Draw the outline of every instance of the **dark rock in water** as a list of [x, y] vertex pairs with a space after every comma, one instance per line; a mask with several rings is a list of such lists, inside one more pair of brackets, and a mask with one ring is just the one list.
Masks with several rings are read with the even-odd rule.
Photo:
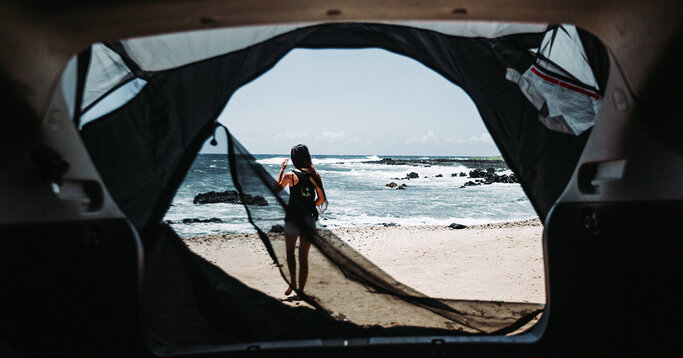
[[376, 162], [380, 164], [395, 165], [395, 163], [394, 159], [390, 158], [382, 158], [381, 160], [377, 161]]
[[212, 217], [214, 218], [206, 219], [190, 218], [186, 218], [181, 221], [183, 224], [202, 223], [217, 223], [224, 222], [219, 218]]
[[456, 177], [459, 175], [456, 173], [451, 173], [451, 177]]
[[514, 174], [508, 175], [504, 174], [500, 176], [499, 181], [499, 182], [504, 183], [518, 183], [518, 181]]
[[487, 176], [487, 172], [484, 171], [480, 169], [476, 169], [469, 172], [469, 177], [472, 178], [484, 178]]
[[391, 182], [385, 185], [388, 187], [393, 188], [398, 186], [398, 184], [394, 182]]
[[465, 183], [464, 182], [463, 187], [471, 186], [482, 185], [480, 184], [482, 183], [478, 182], [469, 181]]
[[514, 174], [509, 175], [503, 174], [504, 175], [499, 175], [495, 173], [495, 168], [488, 168], [486, 172], [480, 169], [476, 169], [472, 171], [470, 171], [469, 176], [472, 178], [480, 178], [475, 181], [480, 181], [484, 184], [501, 183], [518, 183], [518, 181]]
[[518, 179], [516, 178], [515, 174], [510, 174], [509, 176], [505, 175], [502, 175], [500, 181], [500, 182], [509, 183], [519, 183]]
[[443, 175], [442, 174], [438, 174], [434, 177], [443, 177]]
[[448, 226], [452, 229], [463, 229], [468, 227], [466, 226], [461, 224], [453, 223]]
[[277, 225], [273, 225], [270, 230], [271, 233], [283, 233], [284, 231], [284, 226], [279, 224], [275, 224]]
[[407, 186], [407, 185], [403, 183], [404, 184], [402, 184], [395, 189], [399, 190], [402, 190], [406, 188]]
[[[238, 192], [233, 190], [227, 190], [223, 192], [216, 192], [212, 191], [207, 193], [201, 193], [196, 196], [193, 201], [194, 204], [226, 203], [241, 204], [243, 203]], [[244, 202], [248, 205], [267, 206], [268, 202], [261, 196], [252, 196], [248, 194], [244, 194]]]
[[484, 169], [492, 166], [499, 170], [506, 170], [508, 167], [504, 160], [496, 158], [444, 158], [422, 159], [401, 159], [383, 158], [383, 159], [372, 161], [366, 161], [363, 163], [373, 164], [396, 165], [419, 166], [425, 167], [437, 165], [444, 166], [462, 165], [471, 168], [479, 168]]
[[260, 196], [253, 196], [246, 195], [246, 204], [250, 205], [263, 206], [267, 206], [268, 204], [264, 197]]
[[381, 223], [378, 225], [381, 225], [385, 227], [392, 227], [399, 226], [398, 224], [394, 223]]
[[484, 179], [484, 184], [491, 184], [499, 181], [499, 177], [498, 175], [494, 173], [495, 174], [489, 174], [491, 175], [487, 176], [485, 180]]
[[464, 177], [468, 175], [464, 172], [460, 172], [459, 175], [460, 177]]
[[415, 172], [411, 172], [407, 174], [407, 178], [410, 179], [412, 179], [419, 178], [419, 174]]

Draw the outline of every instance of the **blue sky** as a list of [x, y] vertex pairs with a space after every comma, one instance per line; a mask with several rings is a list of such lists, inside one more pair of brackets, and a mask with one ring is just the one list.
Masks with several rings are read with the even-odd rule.
[[[464, 91], [415, 60], [380, 49], [345, 50], [337, 49], [316, 50], [294, 49], [271, 70], [238, 90], [231, 99], [219, 119], [250, 152], [257, 154], [274, 153], [288, 153], [292, 146], [299, 143], [306, 144], [313, 154], [424, 155], [499, 155], [472, 101]], [[205, 145], [202, 152], [213, 152], [221, 148]]]

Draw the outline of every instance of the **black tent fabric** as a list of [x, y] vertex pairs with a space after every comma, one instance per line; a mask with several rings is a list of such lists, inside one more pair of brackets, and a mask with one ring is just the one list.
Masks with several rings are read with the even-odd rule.
[[[157, 345], [165, 347], [203, 343], [203, 337], [216, 337], [216, 342], [251, 341], [281, 337], [278, 326], [243, 331], [240, 337], [227, 333], [234, 322], [221, 326], [231, 299], [243, 302], [249, 289], [229, 282], [229, 276], [202, 260], [188, 258], [186, 250], [176, 246], [175, 250], [183, 253], [165, 262], [158, 257], [169, 250], [168, 242], [178, 238], [158, 230], [158, 226], [184, 176], [201, 146], [216, 128], [215, 120], [235, 91], [272, 67], [293, 48], [353, 48], [378, 47], [413, 58], [460, 86], [471, 96], [494, 140], [510, 167], [517, 176], [542, 221], [567, 183], [587, 137], [586, 133], [577, 137], [548, 131], [537, 119], [538, 113], [513, 83], [505, 80], [506, 67], [523, 71], [535, 61], [528, 50], [540, 44], [543, 33], [518, 34], [495, 38], [463, 38], [410, 27], [381, 24], [348, 23], [318, 25], [294, 30], [248, 48], [181, 67], [154, 73], [148, 77], [148, 83], [134, 99], [114, 112], [84, 126], [81, 135], [99, 172], [117, 204], [141, 232], [149, 260], [147, 284], [163, 290], [155, 270], [173, 263], [181, 271], [193, 272], [192, 285], [204, 285], [193, 309], [181, 301], [169, 303], [165, 312], [151, 311]], [[393, 279], [327, 231], [311, 233], [315, 238], [313, 244], [330, 266], [329, 275], [352, 282], [354, 292], [370, 292], [372, 299], [381, 301], [398, 313], [420, 311], [424, 327], [457, 331], [461, 334], [510, 333], [538, 315], [543, 306], [531, 304], [441, 300], [427, 297]], [[241, 193], [267, 196], [272, 203], [283, 201], [270, 191], [272, 178], [263, 176], [262, 169], [236, 140], [230, 136], [232, 178]], [[334, 321], [327, 332], [332, 336], [381, 334], [366, 327]], [[260, 227], [258, 214], [251, 218], [276, 264], [284, 254], [277, 238], [268, 237]], [[304, 298], [321, 312], [333, 310], [324, 290], [311, 289]], [[190, 322], [210, 334], [182, 338], [175, 325]], [[257, 299], [263, 310], [275, 316], [288, 314], [265, 300]], [[162, 298], [151, 290], [149, 303]], [[298, 338], [307, 338], [307, 333], [300, 333]]]

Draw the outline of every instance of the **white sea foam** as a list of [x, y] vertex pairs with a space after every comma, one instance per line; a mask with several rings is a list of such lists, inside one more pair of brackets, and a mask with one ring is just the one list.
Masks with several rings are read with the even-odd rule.
[[450, 178], [452, 173], [458, 174], [461, 172], [469, 173], [470, 169], [461, 165], [451, 166], [441, 166], [419, 167], [404, 165], [361, 164], [342, 164], [333, 166], [338, 170], [333, 170], [317, 169], [321, 173], [326, 173], [338, 175], [346, 175], [358, 177], [364, 176], [370, 179], [375, 178], [389, 179], [394, 178], [402, 178], [407, 177], [408, 173], [415, 172], [419, 174], [419, 179], [423, 179], [425, 176], [432, 178], [440, 174], [445, 178], [448, 177]]
[[183, 237], [189, 237], [213, 234], [236, 233], [252, 233], [256, 231], [252, 225], [248, 222], [242, 223], [202, 223], [184, 224], [180, 223], [176, 224], [171, 224], [175, 231], [179, 233]]
[[257, 159], [256, 162], [263, 165], [277, 165], [281, 164], [284, 159], [289, 159], [289, 157], [281, 156], [283, 157], [275, 157], [269, 158]]
[[[376, 161], [381, 159], [378, 156], [373, 155], [360, 158], [345, 158], [341, 157], [321, 158], [312, 158], [313, 165], [316, 166], [327, 164], [355, 163], [360, 163], [370, 161]], [[284, 159], [290, 159], [289, 157], [281, 156], [269, 158], [257, 159], [256, 162], [263, 165], [277, 165], [281, 164]], [[290, 162], [291, 165], [291, 159]]]
[[421, 226], [426, 225], [443, 226], [447, 226], [453, 223], [457, 223], [465, 225], [478, 225], [505, 221], [507, 220], [483, 219], [479, 219], [463, 217], [436, 218], [427, 216], [397, 217], [374, 216], [363, 214], [356, 216], [338, 216], [333, 219], [327, 219], [321, 216], [320, 223], [330, 228], [339, 227], [347, 227], [366, 226], [386, 224], [395, 224], [401, 226]]

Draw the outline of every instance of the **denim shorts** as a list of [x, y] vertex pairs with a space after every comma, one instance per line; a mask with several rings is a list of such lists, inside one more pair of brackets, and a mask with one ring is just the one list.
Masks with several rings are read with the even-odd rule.
[[[284, 234], [290, 236], [295, 236], [295, 237], [299, 236], [302, 232], [301, 228], [297, 224], [295, 221], [291, 221], [287, 220], [289, 221], [285, 221], [284, 230]], [[305, 224], [313, 230], [316, 230], [316, 218], [312, 216], [308, 216], [303, 219]]]

